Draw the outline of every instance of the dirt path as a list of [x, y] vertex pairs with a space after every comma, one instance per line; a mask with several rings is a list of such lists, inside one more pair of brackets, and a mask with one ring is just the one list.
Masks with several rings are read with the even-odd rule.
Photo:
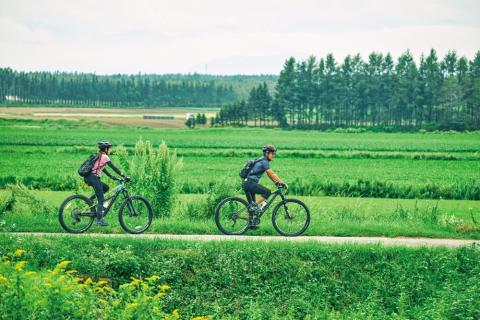
[[291, 238], [276, 236], [235, 236], [213, 235], [188, 235], [166, 234], [144, 234], [140, 235], [118, 234], [110, 234], [90, 233], [78, 235], [61, 233], [49, 233], [33, 232], [29, 233], [17, 232], [7, 233], [8, 234], [23, 236], [46, 236], [99, 237], [126, 237], [163, 240], [168, 239], [194, 241], [271, 241], [294, 242], [309, 242], [327, 243], [344, 244], [348, 243], [361, 244], [379, 244], [387, 246], [400, 246], [419, 247], [423, 246], [434, 247], [455, 247], [468, 246], [474, 244], [480, 245], [480, 240], [435, 239], [427, 238], [398, 238], [376, 237], [345, 237], [323, 236], [303, 236]]

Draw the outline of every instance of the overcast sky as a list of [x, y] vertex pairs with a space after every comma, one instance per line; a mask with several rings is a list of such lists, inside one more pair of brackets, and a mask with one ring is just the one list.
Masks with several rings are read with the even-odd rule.
[[132, 1], [110, 0], [92, 1], [0, 0], [0, 65], [20, 70], [52, 70], [94, 72], [99, 74], [122, 73], [168, 73], [205, 72], [205, 65], [209, 74], [240, 74], [279, 73], [286, 58], [292, 56], [303, 58], [311, 55], [322, 56], [332, 52], [339, 60], [348, 54], [359, 53], [366, 57], [371, 51], [390, 52], [396, 57], [408, 48], [416, 57], [434, 47], [442, 57], [449, 49], [455, 49], [458, 54], [472, 58], [480, 46], [480, 1], [429, 1], [423, 0], [367, 1], [353, 0], [347, 1], [267, 0], [189, 0], [136, 0]]

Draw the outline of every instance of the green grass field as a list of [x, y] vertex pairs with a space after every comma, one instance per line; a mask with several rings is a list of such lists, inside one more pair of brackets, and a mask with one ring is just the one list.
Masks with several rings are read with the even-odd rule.
[[83, 121], [57, 121], [3, 120], [0, 124], [0, 186], [19, 180], [32, 187], [59, 190], [77, 189], [81, 181], [75, 174], [78, 165], [89, 154], [95, 152], [94, 143], [99, 139], [109, 139], [115, 143], [131, 146], [140, 138], [151, 140], [155, 145], [164, 141], [184, 158], [184, 169], [180, 173], [178, 180], [182, 193], [204, 193], [207, 184], [223, 180], [232, 185], [239, 185], [238, 170], [246, 160], [258, 156], [260, 148], [264, 143], [275, 143], [279, 149], [278, 159], [271, 165], [292, 187], [292, 192], [299, 195], [333, 195], [390, 198], [480, 199], [480, 155], [480, 133], [349, 133], [301, 131], [284, 131], [272, 129], [247, 129], [221, 128], [190, 130], [184, 129], [161, 129], [107, 126]]
[[[95, 150], [95, 142], [100, 139], [109, 139], [115, 143], [130, 147], [140, 138], [151, 140], [155, 144], [165, 141], [182, 156], [184, 165], [177, 178], [179, 196], [171, 217], [155, 221], [150, 232], [173, 233], [218, 233], [209, 212], [202, 218], [193, 219], [188, 213], [188, 204], [204, 201], [211, 185], [223, 183], [231, 194], [238, 194], [240, 189], [238, 171], [246, 160], [257, 156], [262, 145], [266, 143], [275, 143], [279, 149], [278, 157], [271, 165], [290, 186], [290, 196], [299, 197], [308, 204], [312, 212], [312, 222], [306, 235], [368, 235], [479, 238], [480, 206], [476, 200], [480, 199], [480, 133], [356, 133], [300, 131], [285, 131], [272, 129], [226, 128], [196, 129], [162, 129], [109, 126], [83, 120], [79, 121], [63, 120], [56, 121], [10, 120], [2, 119], [0, 123], [0, 188], [17, 181], [37, 189], [64, 190], [66, 192], [38, 192], [39, 197], [51, 203], [52, 212], [41, 215], [31, 213], [28, 206], [18, 206], [16, 213], [0, 216], [2, 230], [61, 232], [55, 213], [63, 198], [76, 191], [89, 192], [76, 172], [79, 163]], [[261, 228], [252, 234], [275, 234], [268, 216], [264, 216]], [[114, 216], [109, 215], [111, 226], [101, 232], [121, 232]]]
[[[310, 226], [305, 235], [367, 236], [371, 235], [390, 236], [432, 237], [455, 238], [467, 238], [480, 239], [480, 207], [479, 201], [440, 200], [386, 199], [364, 198], [322, 197], [303, 197], [298, 197], [310, 207], [312, 218]], [[177, 199], [175, 208], [171, 217], [154, 220], [149, 233], [194, 234], [220, 234], [211, 216], [197, 218], [189, 216], [186, 208], [188, 204], [197, 203], [205, 199], [205, 195], [191, 194], [180, 194]], [[49, 212], [36, 212], [29, 206], [18, 205], [13, 212], [9, 212], [0, 217], [0, 231], [31, 231], [64, 232], [58, 221], [56, 210]], [[36, 195], [56, 208], [71, 192], [37, 191]], [[106, 228], [92, 227], [91, 232], [120, 233], [124, 232], [119, 226], [117, 212], [112, 210], [107, 217], [110, 226]], [[258, 230], [248, 233], [254, 235], [278, 235], [271, 224], [271, 210], [263, 217], [261, 226]]]
[[[183, 167], [178, 174], [176, 199], [170, 217], [155, 219], [148, 233], [218, 234], [208, 202], [227, 195], [240, 195], [238, 172], [245, 161], [257, 156], [262, 144], [273, 143], [280, 149], [277, 158], [271, 165], [291, 186], [289, 196], [299, 198], [309, 206], [312, 216], [307, 235], [422, 237], [480, 239], [480, 133], [373, 133], [293, 131], [242, 128], [182, 129], [161, 129], [105, 125], [87, 121], [41, 121], [0, 119], [0, 256], [4, 257], [0, 266], [0, 294], [0, 311], [9, 317], [26, 318], [34, 306], [42, 306], [44, 314], [64, 313], [75, 314], [70, 308], [72, 300], [85, 307], [97, 305], [101, 298], [107, 307], [104, 311], [114, 314], [115, 303], [122, 303], [122, 317], [131, 318], [135, 307], [140, 315], [159, 306], [170, 314], [177, 308], [184, 319], [202, 315], [217, 319], [480, 319], [479, 273], [480, 260], [478, 247], [451, 249], [408, 248], [353, 245], [323, 245], [311, 243], [215, 242], [166, 241], [128, 238], [109, 239], [90, 237], [36, 237], [8, 235], [9, 231], [63, 232], [58, 222], [57, 209], [64, 198], [73, 193], [91, 194], [76, 173], [79, 164], [95, 150], [96, 140], [107, 139], [131, 148], [139, 138], [152, 141], [156, 146], [163, 140], [183, 158]], [[173, 287], [159, 302], [149, 297], [158, 291], [125, 291], [119, 284], [132, 283], [153, 275], [158, 276], [158, 283]], [[87, 291], [83, 281], [89, 278], [106, 280], [118, 294], [100, 294], [93, 283]], [[122, 233], [115, 209], [107, 217], [110, 226], [105, 228], [93, 226], [89, 232]], [[271, 211], [262, 217], [259, 230], [248, 232], [252, 235], [277, 235], [271, 224]], [[70, 267], [79, 271], [81, 282], [54, 267], [63, 260], [73, 260]], [[26, 184], [32, 191], [9, 185], [18, 182]], [[14, 254], [17, 249], [27, 250], [21, 258]], [[16, 262], [24, 258], [27, 264], [19, 269]]]

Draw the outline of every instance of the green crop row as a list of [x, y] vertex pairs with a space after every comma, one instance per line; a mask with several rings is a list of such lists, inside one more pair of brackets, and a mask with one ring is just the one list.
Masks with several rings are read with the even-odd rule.
[[[106, 127], [95, 125], [79, 125], [78, 121], [71, 125], [66, 122], [48, 121], [38, 122], [0, 119], [0, 145], [57, 146], [95, 146], [96, 141], [103, 138], [111, 140], [116, 144], [123, 144], [127, 146], [133, 146], [138, 139], [148, 140], [158, 146], [163, 140], [172, 148], [236, 148], [260, 150], [261, 146], [268, 143], [277, 145], [280, 150], [320, 150], [343, 151], [355, 150], [364, 151], [397, 151], [420, 152], [476, 152], [480, 150], [480, 132], [462, 133], [345, 133], [306, 131], [288, 131], [276, 129], [230, 128], [184, 129], [163, 129], [124, 127]], [[60, 128], [63, 134], [58, 135]]]
[[[277, 154], [277, 159], [290, 158], [294, 158], [303, 159], [307, 158], [360, 159], [400, 159], [423, 160], [469, 160], [476, 161], [480, 160], [480, 152], [462, 152], [393, 152], [371, 151], [331, 151], [291, 150], [285, 150]], [[86, 146], [69, 146], [65, 147], [45, 146], [16, 146], [0, 145], [0, 152], [15, 154], [19, 156], [31, 154], [42, 154], [54, 157], [66, 154], [76, 154], [86, 156], [95, 152], [95, 148]], [[198, 158], [202, 157], [237, 158], [257, 158], [260, 154], [258, 149], [245, 149], [213, 148], [209, 149], [201, 148], [180, 148], [176, 150], [178, 156], [185, 157], [194, 157]], [[126, 152], [133, 154], [133, 148], [129, 147]]]
[[160, 283], [167, 283], [173, 288], [164, 301], [165, 310], [180, 309], [186, 317], [201, 314], [223, 319], [310, 319], [319, 317], [338, 319], [350, 318], [475, 319], [480, 317], [480, 251], [475, 247], [455, 249], [412, 249], [395, 247], [383, 248], [378, 246], [324, 245], [309, 243], [227, 242], [192, 242], [143, 240], [130, 238], [42, 237], [0, 235], [0, 256], [20, 248], [26, 251], [25, 257], [31, 270], [46, 270], [65, 260], [72, 260], [71, 267], [78, 270], [79, 274], [96, 280], [101, 278], [112, 284], [113, 288], [130, 281], [131, 277], [142, 278], [154, 274]]

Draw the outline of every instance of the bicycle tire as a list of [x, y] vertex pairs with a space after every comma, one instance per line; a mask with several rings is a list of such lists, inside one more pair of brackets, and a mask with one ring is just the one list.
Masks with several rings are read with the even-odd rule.
[[[135, 195], [125, 200], [122, 204], [119, 209], [119, 222], [121, 226], [127, 233], [134, 234], [140, 234], [144, 232], [151, 226], [153, 219], [153, 211], [151, 206], [147, 199], [139, 195]], [[148, 220], [146, 225], [142, 226], [139, 228], [130, 228], [126, 223], [124, 217], [125, 208], [129, 203], [134, 201], [139, 201], [144, 203], [147, 209], [147, 216]]]
[[83, 195], [77, 195], [73, 195], [68, 197], [64, 200], [60, 206], [58, 211], [59, 219], [60, 224], [64, 230], [70, 233], [82, 233], [88, 230], [92, 225], [94, 221], [94, 217], [92, 215], [91, 217], [83, 216], [81, 217], [86, 219], [87, 223], [84, 227], [77, 229], [72, 228], [68, 226], [65, 220], [64, 213], [67, 206], [70, 202], [77, 199], [85, 202], [89, 209], [93, 206], [93, 202], [87, 197]]
[[236, 232], [231, 232], [225, 229], [221, 222], [220, 211], [223, 206], [229, 202], [231, 202], [235, 201], [242, 205], [245, 209], [248, 215], [248, 203], [246, 200], [236, 197], [230, 197], [221, 201], [217, 206], [215, 210], [215, 222], [217, 227], [223, 234], [228, 235], [241, 235], [247, 232], [249, 228], [249, 222], [247, 221], [246, 225]]
[[[301, 201], [297, 199], [285, 199], [278, 203], [275, 207], [273, 211], [272, 218], [272, 223], [274, 227], [277, 232], [284, 236], [291, 237], [298, 236], [305, 232], [308, 227], [310, 223], [310, 213], [309, 209], [306, 204]], [[298, 231], [290, 233], [280, 228], [277, 222], [277, 218], [280, 209], [288, 203], [295, 203], [299, 205], [305, 210], [305, 222], [301, 228]]]

